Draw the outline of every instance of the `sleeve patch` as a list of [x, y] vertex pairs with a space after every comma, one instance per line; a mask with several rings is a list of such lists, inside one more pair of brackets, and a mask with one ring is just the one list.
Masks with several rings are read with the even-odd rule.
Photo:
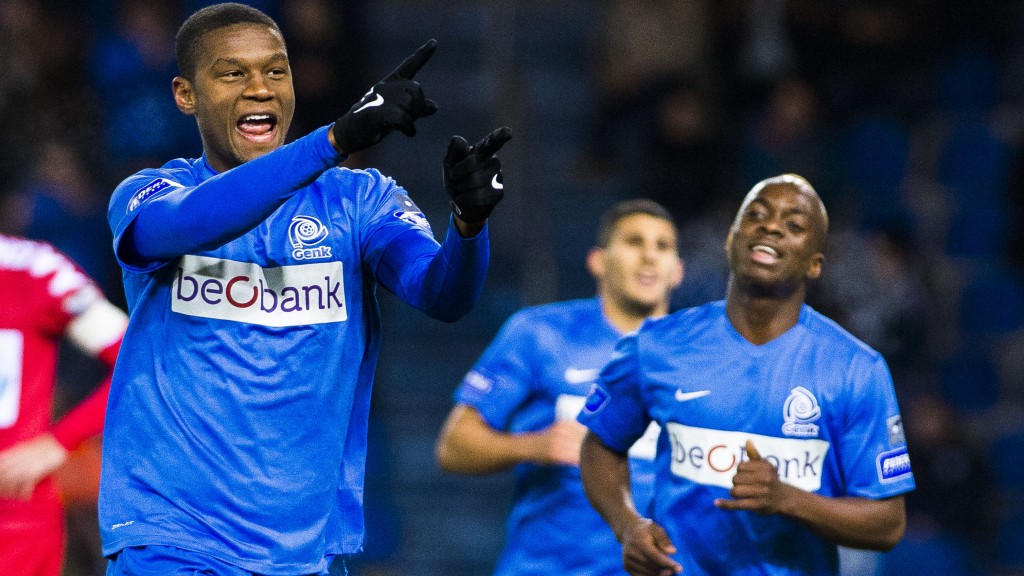
[[136, 209], [147, 199], [159, 192], [173, 186], [179, 186], [178, 184], [166, 179], [161, 178], [157, 178], [135, 193], [127, 205], [126, 213], [130, 213]]
[[912, 474], [909, 456], [906, 447], [902, 447], [897, 449], [884, 452], [878, 455], [876, 461], [876, 466], [879, 480], [884, 483], [888, 483], [902, 479]]
[[478, 371], [474, 370], [469, 372], [464, 379], [464, 381], [467, 385], [480, 391], [480, 392], [487, 393], [493, 388], [493, 380]]
[[610, 397], [607, 391], [606, 391], [595, 383], [592, 386], [583, 408], [583, 411], [588, 414], [593, 414], [599, 411], [607, 404]]

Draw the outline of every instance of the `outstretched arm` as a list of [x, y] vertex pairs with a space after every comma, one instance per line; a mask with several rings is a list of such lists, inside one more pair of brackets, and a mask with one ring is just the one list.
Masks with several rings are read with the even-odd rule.
[[488, 474], [503, 471], [523, 462], [532, 462], [544, 465], [577, 465], [579, 461], [580, 445], [587, 428], [575, 421], [557, 421], [546, 429], [532, 433], [517, 434], [496, 430], [487, 423], [476, 408], [463, 404], [457, 404], [451, 411], [437, 440], [435, 453], [438, 464], [446, 471], [467, 474]]
[[633, 576], [667, 576], [683, 572], [681, 565], [669, 556], [677, 551], [663, 528], [649, 519], [643, 517], [636, 511], [632, 496], [628, 456], [610, 449], [594, 432], [587, 432], [583, 442], [580, 461], [581, 478], [588, 499], [610, 526], [623, 548], [623, 564], [628, 573]]
[[827, 497], [806, 491], [782, 482], [774, 466], [762, 458], [752, 441], [747, 440], [746, 449], [749, 460], [738, 465], [730, 493], [732, 499], [717, 499], [714, 504], [723, 510], [748, 510], [763, 514], [779, 514], [798, 520], [819, 536], [836, 544], [850, 547], [885, 551], [895, 546], [902, 537], [906, 526], [906, 515], [903, 495], [878, 500], [855, 497]]
[[119, 256], [126, 262], [162, 260], [199, 250], [214, 248], [240, 236], [265, 219], [298, 190], [341, 161], [347, 155], [375, 144], [396, 129], [409, 136], [416, 134], [414, 121], [437, 112], [437, 105], [423, 96], [422, 88], [411, 78], [429, 58], [436, 47], [436, 41], [430, 40], [402, 63], [394, 72], [377, 84], [357, 103], [331, 126], [322, 128], [281, 148], [222, 173], [193, 187], [171, 185], [173, 189], [148, 201], [143, 197], [145, 188], [163, 183], [149, 179], [140, 179], [136, 196], [140, 201], [137, 215], [126, 230], [118, 247]]

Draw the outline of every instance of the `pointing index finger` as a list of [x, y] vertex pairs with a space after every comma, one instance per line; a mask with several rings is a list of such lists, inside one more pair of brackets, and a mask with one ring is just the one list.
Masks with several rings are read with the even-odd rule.
[[427, 61], [432, 55], [436, 48], [437, 44], [436, 40], [430, 39], [425, 43], [414, 53], [403, 61], [388, 77], [388, 79], [399, 79], [410, 80]]
[[512, 130], [508, 127], [501, 127], [493, 131], [474, 146], [474, 153], [479, 157], [484, 159], [489, 158], [501, 148], [512, 136]]

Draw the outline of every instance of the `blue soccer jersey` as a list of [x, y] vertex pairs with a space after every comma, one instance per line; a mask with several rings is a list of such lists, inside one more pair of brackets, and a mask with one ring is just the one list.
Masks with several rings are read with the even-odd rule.
[[721, 301], [681, 311], [649, 324], [621, 341], [579, 418], [612, 449], [624, 450], [642, 434], [652, 418], [664, 429], [657, 442], [656, 473], [653, 519], [664, 527], [679, 551], [675, 556], [687, 576], [744, 575], [817, 575], [838, 573], [837, 547], [823, 540], [797, 522], [784, 517], [717, 509], [713, 503], [716, 498], [728, 498], [737, 464], [746, 458], [744, 444], [750, 438], [763, 456], [776, 467], [783, 482], [829, 497], [848, 496], [881, 499], [911, 491], [915, 486], [892, 381], [883, 358], [832, 321], [804, 305], [797, 325], [772, 341], [760, 346], [749, 343], [733, 328], [725, 313], [725, 303]]
[[[131, 316], [109, 395], [99, 507], [104, 554], [110, 555], [127, 546], [166, 545], [206, 554], [263, 575], [311, 574], [324, 570], [331, 556], [360, 550], [363, 534], [363, 484], [370, 391], [379, 349], [380, 320], [374, 291], [378, 281], [408, 300], [429, 273], [421, 265], [437, 254], [450, 268], [467, 271], [451, 277], [467, 285], [438, 294], [439, 302], [415, 302], [426, 311], [449, 302], [467, 309], [479, 292], [487, 259], [486, 233], [466, 240], [452, 229], [439, 247], [425, 219], [400, 186], [378, 172], [333, 168], [338, 160], [324, 129], [218, 176], [203, 159], [175, 161], [131, 176], [115, 190], [108, 212]], [[124, 234], [145, 203], [203, 185], [224, 187], [222, 201], [209, 207], [210, 226], [225, 225], [234, 202], [240, 205], [282, 183], [297, 182], [274, 211], [251, 230], [219, 246], [161, 260], [125, 259]], [[150, 238], [170, 232], [148, 231]]]
[[[598, 298], [555, 303], [524, 309], [510, 318], [456, 391], [456, 401], [476, 408], [491, 427], [513, 433], [534, 432], [550, 426], [556, 419], [575, 420], [601, 368], [607, 362], [621, 334], [604, 318]], [[581, 576], [623, 575], [621, 548], [609, 527], [589, 503], [583, 490], [578, 466], [544, 466], [524, 462], [516, 467], [514, 501], [507, 525], [506, 544], [495, 573], [500, 576], [552, 575]], [[653, 478], [652, 462], [657, 434], [656, 424], [647, 436], [635, 442], [631, 455], [634, 496], [641, 511], [650, 500]]]

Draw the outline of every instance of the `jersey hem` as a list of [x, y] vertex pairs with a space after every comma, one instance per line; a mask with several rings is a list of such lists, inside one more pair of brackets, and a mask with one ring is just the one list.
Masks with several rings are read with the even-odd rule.
[[[265, 561], [255, 561], [231, 557], [220, 552], [196, 545], [194, 541], [187, 541], [170, 538], [142, 537], [137, 537], [121, 540], [106, 544], [102, 548], [102, 553], [106, 558], [110, 558], [126, 548], [141, 546], [168, 546], [207, 556], [247, 571], [253, 572], [265, 576], [293, 576], [297, 574], [315, 574], [326, 569], [326, 559], [331, 556], [356, 553], [360, 548], [360, 544], [354, 545], [354, 551], [346, 551], [351, 547], [347, 541], [342, 547], [344, 551], [325, 550], [319, 562], [297, 564], [293, 563], [285, 564], [269, 559]], [[361, 542], [361, 537], [352, 541]]]

